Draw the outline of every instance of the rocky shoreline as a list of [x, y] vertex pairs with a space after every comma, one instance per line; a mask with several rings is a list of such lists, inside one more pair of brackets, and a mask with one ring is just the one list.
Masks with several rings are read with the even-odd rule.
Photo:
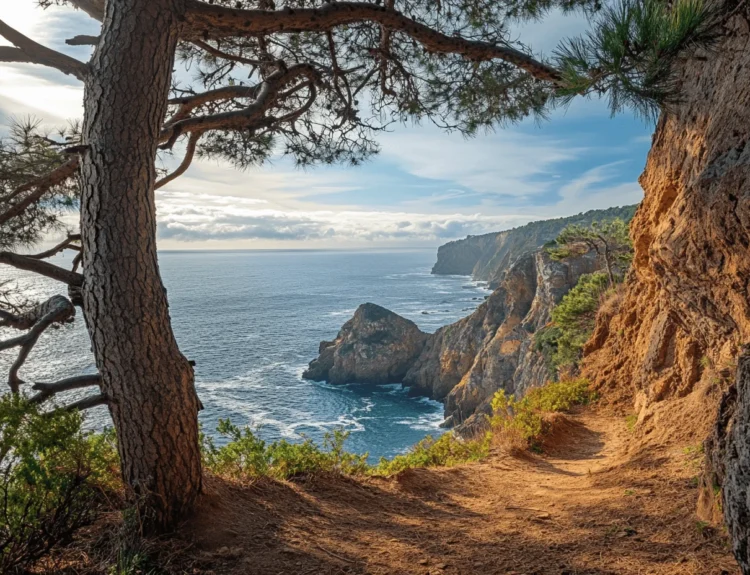
[[336, 384], [355, 383], [387, 384], [400, 383], [410, 388], [410, 393], [444, 402], [445, 427], [455, 427], [458, 433], [470, 434], [484, 427], [491, 397], [501, 388], [510, 394], [522, 395], [529, 388], [544, 384], [550, 375], [543, 357], [534, 347], [534, 333], [549, 322], [551, 310], [576, 283], [581, 275], [595, 271], [600, 266], [595, 253], [591, 252], [563, 261], [552, 260], [543, 248], [538, 248], [525, 252], [503, 270], [502, 279], [494, 290], [470, 315], [431, 334], [423, 333], [415, 323], [373, 303], [363, 303], [343, 326], [334, 340], [320, 342], [319, 357], [311, 362], [303, 378]]

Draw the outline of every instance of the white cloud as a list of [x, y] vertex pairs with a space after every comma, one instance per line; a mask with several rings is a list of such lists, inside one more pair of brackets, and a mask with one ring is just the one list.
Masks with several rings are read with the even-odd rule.
[[345, 245], [385, 245], [406, 240], [430, 244], [471, 234], [485, 233], [505, 227], [510, 227], [530, 221], [530, 217], [516, 215], [492, 216], [477, 214], [461, 214], [439, 215], [424, 213], [352, 210], [284, 210], [268, 207], [268, 201], [234, 196], [199, 195], [177, 192], [159, 194], [157, 205], [160, 240], [205, 244], [205, 248], [216, 242], [252, 240], [314, 243], [331, 247]]
[[617, 167], [622, 166], [623, 161], [618, 161], [596, 167], [587, 171], [560, 188], [561, 201], [554, 207], [564, 213], [571, 209], [579, 211], [593, 209], [601, 209], [617, 205], [630, 205], [640, 202], [643, 196], [643, 190], [637, 182], [630, 182], [613, 184], [612, 180], [618, 175]]
[[384, 158], [418, 177], [448, 181], [481, 193], [528, 197], [548, 191], [552, 185], [555, 166], [579, 157], [587, 150], [570, 143], [541, 136], [532, 136], [507, 130], [467, 140], [456, 134], [449, 134], [435, 130], [423, 130], [404, 130], [382, 136]]

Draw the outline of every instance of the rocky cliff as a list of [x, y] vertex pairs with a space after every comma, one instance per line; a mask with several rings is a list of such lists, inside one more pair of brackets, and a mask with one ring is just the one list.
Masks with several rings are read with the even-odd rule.
[[563, 262], [551, 260], [544, 250], [537, 250], [524, 255], [509, 267], [500, 286], [469, 316], [430, 335], [422, 332], [411, 322], [375, 304], [363, 304], [343, 327], [334, 341], [321, 343], [319, 357], [312, 361], [304, 376], [309, 379], [341, 383], [363, 382], [374, 383], [404, 382], [413, 393], [444, 401], [447, 425], [460, 425], [463, 431], [473, 430], [485, 420], [476, 414], [489, 413], [489, 401], [497, 390], [503, 389], [509, 393], [522, 394], [530, 387], [543, 384], [548, 378], [547, 367], [542, 356], [534, 349], [533, 334], [549, 322], [551, 309], [577, 282], [581, 275], [600, 268], [594, 253], [585, 254]]
[[[584, 371], [604, 392], [604, 397], [636, 411], [642, 433], [663, 437], [666, 433], [704, 440], [715, 418], [722, 394], [730, 384], [740, 344], [750, 340], [750, 135], [750, 15], [744, 4], [726, 3], [727, 18], [716, 46], [709, 52], [699, 50], [683, 63], [680, 80], [683, 103], [661, 117], [653, 138], [653, 146], [640, 181], [646, 195], [630, 226], [635, 248], [633, 268], [620, 303], [600, 316], [594, 339], [588, 345]], [[726, 431], [740, 425], [747, 429], [749, 413], [744, 402], [733, 425], [723, 421], [730, 412], [731, 392], [722, 403], [718, 440], [711, 443], [726, 452], [721, 458], [709, 453], [709, 460], [723, 461], [728, 466], [724, 505], [745, 574], [750, 572], [750, 554], [748, 545], [750, 508], [740, 478], [750, 476], [750, 469], [746, 434], [741, 441]], [[750, 371], [749, 362], [741, 362]]]
[[555, 239], [563, 228], [570, 224], [587, 225], [595, 221], [619, 218], [628, 221], [633, 217], [636, 206], [627, 206], [598, 210], [593, 210], [570, 217], [538, 221], [510, 230], [477, 236], [472, 236], [445, 244], [438, 249], [437, 261], [432, 270], [433, 274], [472, 275], [475, 279], [490, 282], [491, 287], [497, 287], [503, 279], [503, 275], [512, 263], [522, 255], [530, 252]]

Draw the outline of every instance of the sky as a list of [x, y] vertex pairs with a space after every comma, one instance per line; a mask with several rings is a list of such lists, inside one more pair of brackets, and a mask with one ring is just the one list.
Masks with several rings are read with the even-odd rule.
[[[587, 210], [638, 203], [643, 195], [637, 179], [644, 166], [654, 128], [625, 113], [612, 119], [604, 101], [578, 99], [566, 110], [555, 110], [547, 121], [538, 124], [531, 121], [470, 139], [426, 125], [400, 125], [378, 136], [381, 153], [361, 167], [336, 166], [296, 169], [290, 159], [276, 158], [269, 164], [244, 171], [213, 161], [195, 161], [186, 174], [157, 192], [158, 244], [161, 249], [340, 248], [434, 247], [457, 238], [511, 228], [535, 220], [572, 215]], [[33, 65], [0, 63], [0, 130], [11, 118], [36, 117], [51, 127], [82, 116], [83, 89], [79, 81], [52, 69]], [[0, 19], [42, 44], [83, 60], [89, 59], [90, 48], [66, 46], [64, 40], [78, 34], [97, 34], [98, 23], [70, 8], [39, 9], [35, 0], [16, 0], [0, 5]], [[553, 13], [542, 22], [524, 25], [514, 32], [537, 53], [550, 53], [561, 38], [585, 31], [585, 19]]]

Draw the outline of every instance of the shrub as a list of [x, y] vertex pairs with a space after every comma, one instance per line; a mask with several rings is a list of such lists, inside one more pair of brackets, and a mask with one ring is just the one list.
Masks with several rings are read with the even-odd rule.
[[491, 430], [474, 439], [463, 439], [449, 432], [435, 438], [428, 436], [412, 447], [408, 452], [390, 459], [382, 458], [376, 466], [369, 466], [366, 455], [351, 454], [343, 448], [349, 433], [338, 431], [326, 434], [321, 448], [308, 438], [299, 443], [291, 443], [283, 440], [267, 444], [249, 427], [240, 428], [227, 420], [220, 420], [217, 431], [229, 441], [218, 448], [211, 438], [202, 433], [202, 446], [204, 465], [217, 475], [239, 479], [266, 477], [286, 479], [299, 475], [323, 471], [381, 476], [392, 476], [408, 469], [457, 465], [482, 459], [489, 455], [494, 436], [499, 434], [521, 438], [525, 445], [533, 447], [545, 432], [544, 413], [569, 410], [572, 406], [588, 403], [594, 396], [586, 379], [554, 383], [530, 390], [523, 399], [516, 401], [513, 396], [508, 397], [500, 390], [492, 400]]
[[79, 412], [56, 411], [45, 413], [22, 397], [10, 394], [0, 397], [0, 572], [6, 573], [23, 569], [49, 551], [55, 544], [68, 540], [76, 530], [92, 521], [104, 500], [103, 495], [119, 488], [119, 462], [111, 433], [103, 435], [89, 434], [81, 431], [82, 418]]
[[581, 276], [576, 286], [569, 291], [552, 311], [552, 323], [538, 332], [535, 337], [536, 349], [546, 357], [552, 370], [556, 372], [562, 369], [575, 367], [581, 358], [583, 347], [593, 331], [597, 312], [603, 296], [608, 290], [608, 279], [606, 273], [596, 272]]
[[390, 460], [382, 458], [377, 466], [372, 470], [372, 474], [389, 476], [408, 469], [441, 466], [452, 466], [467, 462], [480, 460], [488, 455], [492, 436], [490, 431], [479, 439], [462, 440], [449, 431], [434, 440], [430, 435], [420, 441], [405, 454], [399, 455]]
[[501, 431], [515, 435], [520, 435], [531, 448], [538, 448], [541, 439], [547, 431], [544, 414], [571, 410], [572, 406], [587, 404], [595, 398], [595, 394], [591, 391], [589, 381], [584, 379], [550, 383], [545, 386], [532, 389], [521, 400], [516, 400], [513, 395], [508, 396], [501, 390], [496, 393], [492, 400], [493, 415], [491, 419], [491, 427], [495, 433]]
[[240, 428], [227, 420], [219, 420], [218, 433], [229, 440], [225, 445], [217, 447], [211, 438], [202, 434], [202, 441], [204, 465], [216, 474], [237, 479], [247, 479], [259, 477], [272, 477], [278, 479], [285, 479], [303, 474], [325, 471], [338, 471], [345, 474], [362, 473], [368, 469], [367, 454], [363, 455], [352, 454], [344, 450], [344, 444], [349, 434], [339, 430], [326, 434], [321, 448], [308, 438], [300, 443], [292, 443], [282, 440], [268, 444], [257, 436], [249, 427]]

